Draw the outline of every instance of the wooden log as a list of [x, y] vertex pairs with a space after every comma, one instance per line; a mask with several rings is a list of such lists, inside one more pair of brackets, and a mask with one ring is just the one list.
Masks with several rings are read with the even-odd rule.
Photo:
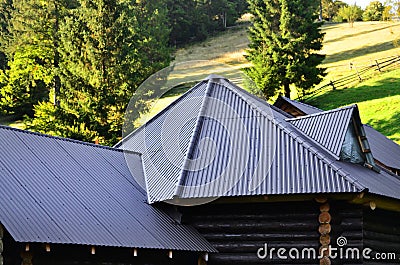
[[320, 247], [318, 253], [320, 257], [322, 253], [322, 256], [329, 256], [329, 245], [323, 245], [321, 246]]
[[315, 213], [309, 212], [310, 213], [304, 212], [299, 212], [297, 213], [274, 213], [262, 214], [264, 213], [256, 214], [221, 214], [207, 215], [209, 214], [194, 216], [190, 216], [190, 223], [206, 223], [208, 219], [211, 222], [221, 221], [224, 222], [227, 220], [249, 220], [249, 219], [269, 221], [280, 220], [296, 220], [301, 219], [301, 220], [305, 219], [306, 220], [315, 216]]
[[321, 235], [325, 235], [330, 233], [331, 231], [331, 225], [328, 223], [324, 224], [320, 224], [319, 228], [318, 229], [318, 230]]
[[320, 212], [329, 212], [330, 208], [330, 207], [329, 203], [325, 203], [321, 205], [320, 208]]
[[323, 265], [331, 265], [331, 262], [329, 258], [328, 257], [324, 257], [320, 259], [320, 263], [318, 264]]
[[224, 232], [241, 231], [249, 231], [253, 232], [260, 231], [266, 232], [267, 231], [293, 231], [312, 230], [316, 229], [315, 224], [312, 220], [308, 220], [308, 222], [303, 222], [296, 220], [292, 220], [292, 222], [277, 222], [279, 221], [271, 222], [256, 223], [250, 222], [237, 222], [231, 221], [233, 222], [217, 223], [207, 223], [192, 225], [196, 228], [202, 231], [208, 230], [212, 231], [219, 230], [223, 230]]
[[331, 222], [331, 215], [327, 212], [322, 212], [319, 216], [319, 222], [320, 224], [329, 223]]
[[285, 239], [283, 241], [303, 240], [302, 239], [306, 240], [310, 238], [315, 238], [319, 233], [312, 231], [297, 231], [293, 233], [282, 233], [282, 231], [277, 231], [274, 233], [234, 233], [226, 234], [222, 232], [220, 233], [203, 233], [202, 235], [207, 239], [211, 241], [239, 240], [240, 241], [262, 241], [268, 239], [269, 241], [273, 241]]
[[4, 230], [1, 224], [0, 225], [0, 265], [3, 265], [4, 264], [3, 255], [2, 257], [3, 247], [3, 239], [2, 241], [4, 234]]
[[21, 252], [21, 257], [22, 261], [21, 265], [33, 265], [32, 260], [33, 256], [31, 252], [27, 252], [23, 251], [25, 252]]
[[329, 245], [331, 241], [330, 235], [328, 234], [324, 235], [321, 235], [319, 241], [321, 245], [326, 246], [324, 245]]
[[316, 197], [315, 200], [317, 203], [325, 203], [329, 200], [325, 197]]
[[395, 242], [400, 243], [400, 237], [397, 235], [382, 233], [377, 232], [373, 231], [365, 230], [364, 233], [364, 238], [369, 239], [376, 240], [380, 240], [383, 242]]

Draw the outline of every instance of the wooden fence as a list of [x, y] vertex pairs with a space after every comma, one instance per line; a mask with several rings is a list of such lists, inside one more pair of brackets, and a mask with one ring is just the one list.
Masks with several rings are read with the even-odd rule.
[[338, 79], [329, 81], [320, 87], [314, 89], [308, 92], [302, 96], [298, 97], [298, 100], [304, 100], [309, 99], [317, 95], [325, 92], [329, 90], [333, 90], [346, 88], [354, 85], [372, 77], [380, 73], [400, 66], [400, 56], [391, 56], [372, 61], [369, 65], [361, 66], [363, 67], [357, 66], [353, 63], [350, 63], [349, 66], [353, 73], [342, 77]]

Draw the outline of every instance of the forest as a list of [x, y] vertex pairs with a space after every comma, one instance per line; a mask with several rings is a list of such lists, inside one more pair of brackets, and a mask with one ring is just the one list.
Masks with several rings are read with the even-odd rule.
[[70, 138], [110, 145], [116, 142], [120, 136], [125, 109], [136, 88], [151, 74], [169, 65], [175, 48], [191, 42], [201, 40], [231, 25], [243, 14], [247, 7], [246, 1], [222, 0], [213, 1], [185, 0], [138, 1], [124, 0], [3, 0], [0, 6], [0, 105], [1, 115], [11, 116], [15, 119], [23, 119], [27, 129]]

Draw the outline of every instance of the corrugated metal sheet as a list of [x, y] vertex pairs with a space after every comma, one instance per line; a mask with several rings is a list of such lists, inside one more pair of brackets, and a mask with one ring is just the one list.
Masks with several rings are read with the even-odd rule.
[[[400, 146], [379, 132], [369, 125], [363, 125], [374, 158], [383, 164], [391, 168], [400, 169]], [[281, 105], [283, 100], [288, 103], [304, 112], [306, 115], [313, 114], [318, 112], [322, 112], [322, 110], [310, 105], [283, 97], [279, 97], [278, 101], [276, 103], [277, 105]]]
[[[148, 194], [148, 198], [150, 202], [167, 200], [173, 197], [177, 181], [180, 175], [192, 136], [195, 128], [205, 92], [207, 87], [207, 82], [201, 82], [190, 91], [181, 97], [168, 107], [149, 121], [144, 125], [121, 141], [116, 147], [126, 150], [134, 150], [141, 153], [147, 177], [145, 181], [140, 181], [143, 188], [147, 189]], [[168, 128], [168, 124], [179, 124]]]
[[[184, 100], [174, 106], [181, 104], [180, 117], [169, 107], [143, 128], [149, 129], [144, 138], [141, 128], [123, 142], [120, 148], [144, 152], [147, 146], [158, 146], [144, 156], [147, 188], [150, 202], [161, 201], [176, 198], [202, 198], [218, 196], [232, 196], [282, 194], [332, 193], [343, 192], [358, 192], [367, 188], [336, 163], [337, 159], [286, 120], [286, 116], [272, 108], [266, 103], [222, 78], [214, 77], [194, 87], [188, 94], [204, 97], [200, 104], [193, 104], [196, 110], [189, 115], [185, 115], [192, 110], [185, 105]], [[176, 130], [170, 130], [167, 140], [175, 141], [182, 144], [185, 156], [177, 156], [175, 149], [163, 147], [162, 128], [168, 120], [167, 126], [176, 126]], [[339, 111], [342, 122], [347, 119], [346, 124], [337, 124], [347, 129], [352, 109]], [[178, 126], [173, 119], [165, 119], [168, 115], [188, 121], [188, 127]], [[174, 158], [180, 163], [171, 171]], [[193, 114], [197, 112], [199, 116], [193, 120]]]
[[310, 105], [294, 100], [288, 98], [283, 96], [280, 96], [275, 104], [273, 104], [279, 107], [284, 102], [285, 102], [291, 105], [307, 115], [312, 114], [318, 113], [324, 111], [320, 109]]
[[[327, 193], [334, 192], [358, 192], [364, 188], [333, 165], [333, 161], [328, 160], [305, 143], [299, 139], [300, 135], [295, 136], [293, 132], [289, 132], [287, 127], [280, 126], [275, 122], [285, 122], [276, 117], [267, 117], [276, 113], [265, 108], [261, 113], [259, 108], [255, 105], [249, 104], [245, 97], [247, 93], [242, 93], [242, 98], [238, 93], [242, 92], [233, 87], [227, 89], [228, 83], [222, 84], [214, 84], [210, 98], [212, 99], [205, 116], [212, 116], [214, 118], [204, 118], [201, 131], [196, 139], [209, 139], [216, 145], [215, 149], [220, 151], [216, 152], [212, 163], [205, 167], [201, 167], [205, 160], [198, 159], [191, 163], [191, 167], [186, 171], [179, 190], [176, 196], [183, 198], [277, 194]], [[200, 158], [205, 150], [210, 150], [209, 146], [202, 147], [199, 141], [192, 157]], [[218, 110], [223, 104], [227, 104], [234, 109], [233, 116], [231, 112]], [[245, 141], [249, 141], [247, 150], [243, 146]], [[230, 120], [230, 126], [227, 126], [224, 120]], [[249, 100], [256, 104], [260, 103], [249, 98]], [[208, 159], [209, 153], [203, 158]], [[213, 116], [214, 111], [218, 114]]]
[[40, 242], [95, 245], [199, 251], [214, 251], [213, 247], [191, 227], [178, 224], [162, 211], [146, 203], [146, 193], [135, 181], [125, 161], [125, 157], [129, 156], [130, 166], [136, 169], [134, 174], [143, 175], [142, 161], [139, 154], [84, 143], [76, 141], [36, 134], [0, 126], [0, 133], [0, 220], [16, 241], [25, 242]]
[[342, 145], [351, 119], [353, 115], [353, 111], [357, 108], [355, 105], [351, 106], [304, 116], [287, 120], [310, 138], [315, 141], [337, 157], [339, 157]]
[[383, 164], [391, 168], [400, 169], [400, 146], [385, 136], [368, 125], [364, 125], [364, 129], [367, 136], [369, 140], [370, 147], [374, 157], [376, 159]]

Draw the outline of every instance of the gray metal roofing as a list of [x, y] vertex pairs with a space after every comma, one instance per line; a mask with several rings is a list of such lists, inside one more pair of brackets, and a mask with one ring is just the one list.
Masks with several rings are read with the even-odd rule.
[[348, 127], [353, 116], [353, 111], [357, 108], [353, 104], [352, 106], [316, 113], [309, 115], [291, 119], [288, 119], [289, 122], [309, 137], [314, 140], [325, 148], [338, 158], [340, 154], [341, 149]]
[[191, 227], [178, 224], [164, 212], [146, 203], [146, 193], [135, 181], [125, 162], [125, 157], [129, 156], [136, 175], [143, 175], [142, 161], [139, 154], [85, 143], [77, 141], [37, 134], [0, 126], [0, 221], [17, 242], [41, 242], [129, 247], [199, 251], [216, 251], [198, 232]]
[[285, 101], [287, 102], [301, 111], [306, 114], [312, 114], [320, 112], [322, 112], [322, 110], [313, 106], [294, 100], [288, 98], [283, 96], [280, 96], [280, 99]]
[[[385, 165], [393, 168], [400, 169], [400, 146], [393, 141], [389, 139], [384, 135], [376, 130], [372, 127], [370, 125], [364, 124], [364, 128], [374, 158], [380, 162]], [[323, 111], [313, 106], [283, 97], [280, 98], [298, 108], [303, 107], [301, 110], [307, 115], [312, 114]]]
[[[200, 83], [187, 93], [185, 97], [191, 95], [202, 96], [202, 100], [194, 100], [199, 104], [187, 104], [188, 98], [178, 99], [174, 106], [163, 110], [157, 117], [122, 141], [119, 148], [144, 152], [143, 156], [149, 202], [168, 200], [176, 198], [202, 198], [220, 196], [327, 193], [358, 192], [368, 189], [370, 182], [357, 177], [357, 165], [347, 165], [352, 171], [346, 171], [337, 158], [317, 144], [307, 135], [287, 121], [287, 117], [269, 106], [266, 102], [259, 99], [222, 78], [213, 77]], [[400, 182], [396, 179], [389, 179], [395, 183], [393, 187], [400, 189]], [[386, 190], [375, 187], [377, 194], [386, 194]], [[351, 113], [351, 107], [337, 112], [347, 114]], [[382, 176], [371, 170], [370, 174], [378, 178]], [[146, 146], [156, 147], [146, 154]], [[345, 123], [346, 129], [349, 123], [347, 119], [341, 119]], [[172, 142], [180, 143], [170, 149]], [[197, 118], [192, 118], [197, 111]], [[187, 106], [194, 106], [192, 110]], [[390, 192], [387, 196], [394, 196]]]
[[368, 137], [371, 150], [375, 158], [383, 164], [393, 168], [400, 169], [400, 146], [370, 126], [365, 124], [364, 127], [367, 137]]

